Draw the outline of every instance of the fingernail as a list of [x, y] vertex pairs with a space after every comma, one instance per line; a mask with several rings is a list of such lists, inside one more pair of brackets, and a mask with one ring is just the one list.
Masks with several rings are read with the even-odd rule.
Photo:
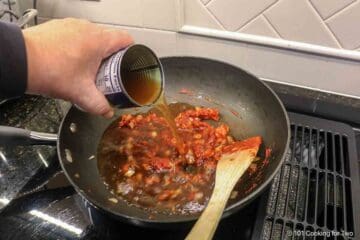
[[114, 115], [114, 111], [112, 110], [110, 111], [109, 111], [103, 115], [104, 117], [108, 119], [113, 117]]

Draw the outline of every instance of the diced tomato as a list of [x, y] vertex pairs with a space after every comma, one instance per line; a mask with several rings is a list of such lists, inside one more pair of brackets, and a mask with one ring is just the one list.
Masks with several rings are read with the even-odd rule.
[[145, 183], [149, 185], [152, 185], [156, 183], [159, 183], [161, 180], [158, 175], [153, 174], [145, 178]]
[[[211, 193], [217, 162], [221, 157], [223, 153], [233, 152], [245, 148], [254, 147], [258, 148], [262, 141], [261, 137], [255, 137], [240, 141], [235, 141], [229, 132], [229, 126], [223, 123], [215, 125], [204, 120], [219, 121], [220, 115], [218, 109], [200, 107], [180, 112], [175, 119], [175, 124], [178, 130], [178, 134], [183, 143], [179, 146], [178, 142], [165, 119], [155, 113], [132, 115], [122, 115], [116, 126], [116, 134], [120, 133], [118, 140], [121, 146], [115, 146], [119, 155], [117, 176], [122, 176], [116, 180], [132, 191], [130, 195], [121, 195], [131, 202], [135, 202], [146, 207], [156, 206], [172, 210], [178, 209], [178, 200], [183, 205], [190, 201], [200, 202], [205, 205]], [[263, 166], [253, 163], [249, 169], [249, 174], [253, 173]], [[265, 161], [269, 162], [268, 158], [271, 154], [271, 149], [265, 149]], [[250, 188], [255, 188], [256, 184]]]
[[215, 129], [215, 135], [218, 137], [224, 137], [228, 134], [229, 130], [229, 127], [227, 125], [223, 124], [220, 125], [220, 126]]
[[171, 196], [171, 192], [170, 190], [166, 190], [164, 191], [158, 196], [158, 200], [161, 201], [163, 201], [169, 199]]
[[151, 162], [151, 164], [154, 168], [156, 170], [160, 170], [158, 171], [169, 169], [172, 167], [170, 161], [170, 160], [171, 159], [167, 158], [154, 157]]

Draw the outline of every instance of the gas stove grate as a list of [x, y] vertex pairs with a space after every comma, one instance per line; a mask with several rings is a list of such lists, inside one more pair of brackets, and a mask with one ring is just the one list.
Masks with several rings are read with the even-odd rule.
[[[354, 133], [350, 126], [344, 124], [296, 114], [290, 114], [291, 124], [291, 139], [290, 148], [280, 172], [275, 177], [268, 195], [262, 200], [266, 207], [262, 214], [259, 210], [258, 217], [263, 219], [260, 229], [257, 225], [254, 230], [254, 238], [259, 239], [359, 239], [360, 235], [359, 222], [359, 205], [360, 201], [358, 167], [357, 163]], [[260, 232], [262, 236], [257, 236], [256, 231]]]

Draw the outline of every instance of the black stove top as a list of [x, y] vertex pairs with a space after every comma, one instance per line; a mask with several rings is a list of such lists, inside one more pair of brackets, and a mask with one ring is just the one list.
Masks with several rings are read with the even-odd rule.
[[[356, 148], [360, 150], [360, 136], [356, 142], [354, 132], [350, 126], [341, 123], [290, 113], [292, 136], [290, 149], [285, 163], [268, 190], [257, 199], [237, 213], [222, 220], [214, 239], [300, 239], [307, 234], [309, 239], [317, 233], [321, 240], [331, 234], [330, 238], [338, 234], [338, 239], [358, 239], [360, 235], [359, 182], [359, 169]], [[184, 239], [190, 228], [162, 230], [145, 229], [113, 221], [91, 207], [77, 194], [61, 171], [54, 147], [32, 147], [0, 148], [0, 240], [35, 239], [111, 239], [133, 238]], [[56, 132], [62, 115], [57, 102], [37, 97], [28, 97], [0, 106], [0, 124], [22, 127], [40, 131]]]
[[[126, 224], [115, 222], [100, 214], [95, 210], [86, 206], [80, 196], [76, 193], [72, 187], [68, 186], [66, 187], [58, 187], [54, 189], [48, 189], [37, 192], [15, 200], [1, 213], [0, 222], [0, 233], [1, 239], [108, 239], [119, 239], [130, 236], [135, 239], [142, 239], [146, 237], [152, 239], [156, 237], [158, 239], [184, 239], [190, 228], [162, 230], [145, 229]], [[251, 239], [251, 231], [256, 218], [256, 209], [259, 204], [257, 200], [239, 213], [229, 217], [221, 222], [219, 229], [216, 234], [216, 239]]]

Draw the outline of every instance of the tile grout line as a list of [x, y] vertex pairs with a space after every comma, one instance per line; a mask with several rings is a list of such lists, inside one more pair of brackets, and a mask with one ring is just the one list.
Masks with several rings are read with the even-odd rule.
[[320, 19], [322, 24], [323, 24], [325, 28], [328, 32], [338, 46], [338, 48], [343, 49], [343, 48], [340, 42], [330, 28], [323, 20], [324, 19], [322, 19], [320, 14], [316, 8], [310, 0], [307, 0], [307, 1], [310, 6], [315, 12]]
[[280, 1], [278, 0], [277, 0], [271, 4], [264, 9], [253, 17], [251, 18], [242, 25], [233, 31], [233, 32], [237, 32], [244, 28], [247, 25], [259, 16], [259, 15], [264, 14], [264, 12], [271, 8], [273, 6]]
[[204, 6], [208, 6], [213, 0], [209, 0], [206, 4], [203, 3]]
[[[205, 6], [202, 4], [208, 13], [209, 13], [210, 17], [212, 17], [219, 25], [223, 30], [227, 31], [227, 29], [225, 27], [217, 17], [212, 13], [210, 9], [209, 9]], [[202, 0], [197, 0], [200, 1]]]
[[326, 27], [327, 30], [328, 28], [328, 30], [332, 35], [333, 37], [336, 41], [340, 48], [340, 49], [344, 49], [342, 46], [340, 41], [335, 34], [327, 24], [326, 22], [323, 22]]
[[263, 14], [260, 14], [258, 15], [250, 20], [251, 21], [246, 22], [245, 25], [244, 25], [235, 31], [236, 32], [238, 32], [242, 30], [247, 26], [253, 22], [261, 15]]
[[268, 25], [269, 25], [278, 36], [279, 38], [283, 39], [283, 38], [276, 28], [275, 27], [264, 14], [261, 14], [261, 16], [263, 16]]
[[354, 51], [360, 51], [360, 45], [352, 49]]
[[353, 5], [359, 2], [356, 0], [355, 0], [339, 10], [327, 17], [328, 18], [323, 19], [324, 21], [324, 22], [329, 20], [334, 17], [335, 17], [340, 14], [344, 11], [346, 10]]

